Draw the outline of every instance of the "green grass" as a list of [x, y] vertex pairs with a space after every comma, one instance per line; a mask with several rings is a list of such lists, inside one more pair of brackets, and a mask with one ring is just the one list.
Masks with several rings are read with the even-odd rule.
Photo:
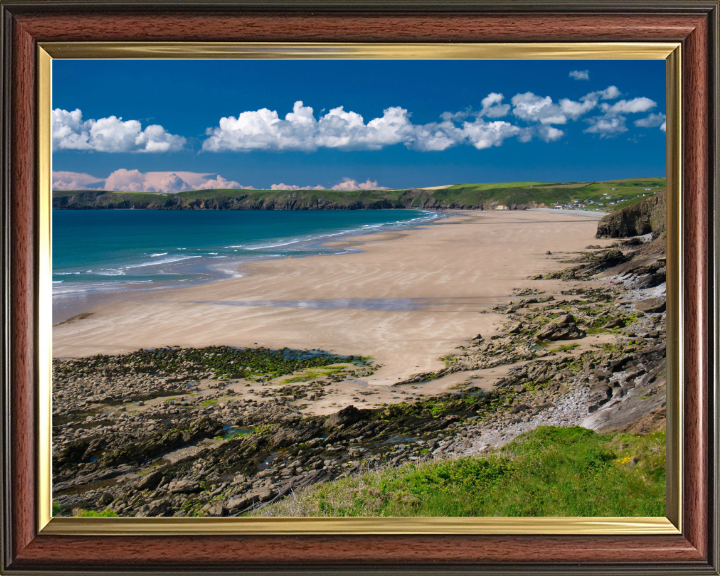
[[200, 406], [205, 407], [216, 404], [217, 403], [221, 401], [225, 401], [225, 402], [234, 400], [232, 396], [225, 395], [217, 398], [213, 398], [205, 400], [200, 403]]
[[562, 351], [565, 352], [569, 352], [579, 347], [579, 344], [575, 343], [571, 343], [573, 344], [567, 344], [561, 345], [551, 350], [553, 352], [558, 352]]
[[[499, 205], [522, 204], [532, 202], [552, 205], [556, 203], [571, 204], [575, 199], [579, 203], [593, 201], [587, 208], [612, 212], [642, 199], [644, 194], [648, 195], [665, 188], [665, 178], [639, 178], [627, 180], [617, 180], [601, 182], [573, 183], [509, 183], [487, 184], [463, 184], [440, 190], [434, 191], [433, 198], [466, 205], [476, 205], [490, 201], [497, 201]], [[652, 188], [649, 192], [646, 188]]]
[[81, 517], [117, 517], [118, 515], [116, 511], [112, 510], [106, 510], [99, 512], [91, 510], [81, 510], [78, 516]]
[[326, 377], [337, 373], [343, 370], [346, 366], [329, 366], [321, 368], [309, 369], [305, 370], [300, 374], [284, 380], [278, 384], [282, 385], [312, 380]]
[[628, 434], [601, 434], [579, 427], [561, 428], [541, 427], [523, 435], [505, 447], [485, 457], [470, 457], [417, 464], [371, 472], [308, 488], [257, 514], [275, 516], [371, 516], [526, 517], [665, 516], [665, 432], [658, 432], [643, 436]]

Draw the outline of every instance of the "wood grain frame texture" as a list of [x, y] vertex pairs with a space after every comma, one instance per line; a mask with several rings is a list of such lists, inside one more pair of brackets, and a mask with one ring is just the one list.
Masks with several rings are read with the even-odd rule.
[[[2, 1], [2, 84], [0, 175], [2, 231], [2, 437], [2, 571], [7, 574], [156, 573], [351, 573], [355, 574], [448, 573], [718, 574], [717, 430], [717, 149], [718, 1], [580, 2], [538, 5], [524, 0], [503, 3], [469, 2], [430, 3], [370, 2], [308, 4], [289, 1], [179, 2], [51, 0], [43, 2]], [[664, 536], [290, 536], [109, 536], [101, 537], [39, 535], [36, 527], [35, 476], [36, 286], [37, 207], [36, 196], [36, 44], [43, 41], [122, 41], [504, 42], [665, 41], [682, 43], [683, 212], [684, 272], [684, 354], [683, 534]]]

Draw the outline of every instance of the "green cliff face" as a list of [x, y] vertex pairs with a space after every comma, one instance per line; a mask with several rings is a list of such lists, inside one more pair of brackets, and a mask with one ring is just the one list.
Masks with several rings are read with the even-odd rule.
[[576, 208], [605, 211], [624, 206], [665, 188], [665, 178], [639, 178], [602, 182], [568, 183], [519, 182], [482, 184], [460, 184], [437, 189], [370, 190], [348, 191], [326, 190], [255, 190], [233, 189], [188, 191], [179, 193], [127, 192], [96, 190], [53, 192], [53, 209], [143, 209], [166, 210], [341, 210], [364, 209], [522, 209], [542, 207]]

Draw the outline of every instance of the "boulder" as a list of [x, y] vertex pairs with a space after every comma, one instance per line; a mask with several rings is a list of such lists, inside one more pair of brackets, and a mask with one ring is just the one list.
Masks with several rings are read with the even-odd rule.
[[106, 492], [101, 495], [101, 496], [98, 501], [98, 505], [102, 506], [106, 506], [113, 502], [115, 498], [114, 497], [111, 493], [107, 492]]
[[331, 416], [325, 421], [324, 428], [331, 429], [337, 427], [350, 425], [362, 419], [367, 418], [368, 412], [367, 410], [359, 410], [352, 405], [349, 405]]
[[256, 494], [247, 494], [232, 498], [227, 502], [226, 507], [229, 511], [236, 511], [245, 508], [258, 501]]
[[658, 313], [666, 311], [666, 300], [663, 296], [658, 298], [652, 298], [640, 301], [635, 303], [635, 310], [650, 313]]
[[164, 499], [160, 500], [156, 500], [150, 503], [146, 515], [149, 517], [168, 516], [172, 516], [174, 512], [171, 502], [167, 500]]
[[162, 472], [158, 471], [154, 471], [144, 476], [136, 483], [135, 488], [138, 490], [144, 490], [153, 489], [158, 486], [162, 477]]
[[628, 364], [632, 364], [635, 358], [631, 355], [626, 355], [620, 358], [612, 360], [609, 364], [609, 368], [612, 373], [618, 372], [624, 370]]
[[199, 492], [201, 489], [199, 483], [195, 481], [189, 480], [178, 480], [170, 482], [168, 486], [168, 491], [171, 493], [188, 493]]
[[612, 396], [613, 392], [613, 388], [609, 384], [607, 380], [602, 379], [590, 383], [588, 399], [587, 405], [588, 413], [592, 413], [598, 410], [602, 406], [607, 403]]
[[521, 322], [517, 322], [509, 325], [508, 328], [507, 333], [510, 334], [516, 334], [520, 332], [521, 332], [522, 328], [523, 327]]
[[226, 506], [229, 511], [237, 510], [241, 510], [257, 502], [265, 502], [271, 500], [276, 494], [275, 490], [271, 488], [260, 488], [260, 489], [235, 497], [229, 500]]
[[321, 427], [309, 422], [308, 424], [295, 426], [287, 425], [284, 426], [269, 438], [268, 442], [271, 448], [278, 448], [307, 441], [314, 437]]
[[518, 404], [511, 409], [511, 414], [518, 414], [518, 413], [526, 411], [530, 409], [530, 407], [524, 404]]
[[605, 252], [597, 254], [597, 260], [605, 266], [603, 267], [608, 267], [616, 265], [625, 262], [628, 258], [621, 250], [617, 249], [612, 249]]
[[604, 329], [616, 328], [625, 326], [625, 321], [621, 318], [616, 318], [611, 320], [603, 326], [601, 327]]
[[224, 517], [228, 515], [228, 510], [221, 502], [212, 506], [207, 510], [206, 515], [212, 517]]
[[577, 326], [574, 318], [570, 313], [558, 318], [555, 322], [549, 324], [536, 334], [537, 339], [542, 340], [563, 340], [583, 338], [587, 334]]
[[658, 271], [658, 273], [653, 274], [649, 274], [641, 276], [632, 286], [633, 288], [638, 289], [645, 289], [652, 288], [658, 286], [666, 281], [666, 275], [665, 270], [663, 267], [662, 272]]

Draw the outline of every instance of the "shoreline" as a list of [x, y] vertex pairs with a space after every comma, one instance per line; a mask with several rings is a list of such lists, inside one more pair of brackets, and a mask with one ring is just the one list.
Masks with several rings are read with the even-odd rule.
[[[445, 210], [412, 209], [421, 214], [413, 219], [377, 224], [368, 223], [355, 228], [337, 231], [329, 230], [308, 235], [292, 236], [268, 240], [276, 244], [267, 245], [267, 241], [258, 240], [256, 245], [246, 249], [247, 255], [239, 255], [228, 253], [219, 257], [207, 258], [207, 254], [182, 258], [173, 263], [146, 261], [142, 263], [130, 262], [113, 266], [117, 274], [101, 274], [103, 281], [69, 282], [53, 279], [53, 326], [64, 322], [75, 316], [87, 312], [89, 307], [123, 299], [126, 293], [142, 293], [209, 284], [234, 278], [239, 276], [238, 268], [254, 262], [335, 254], [326, 252], [334, 239], [357, 238], [376, 233], [373, 229], [384, 227], [388, 230], [404, 230], [439, 221], [447, 217]], [[135, 279], [126, 279], [124, 271], [140, 269], [150, 273], [146, 280], [141, 275]], [[82, 273], [77, 271], [61, 272], [63, 277]], [[209, 246], [195, 250], [217, 250], [219, 246]], [[167, 277], [153, 275], [153, 270], [158, 270], [164, 275], [171, 271]], [[172, 275], [188, 276], [179, 280], [173, 280]], [[88, 264], [94, 268], [103, 264]], [[109, 280], [114, 276], [118, 277], [116, 281]], [[298, 255], [297, 251], [309, 253]], [[272, 252], [263, 254], [263, 250]]]
[[[415, 373], [441, 369], [440, 358], [479, 333], [491, 334], [502, 317], [488, 309], [505, 301], [514, 289], [533, 285], [528, 276], [561, 268], [562, 253], [584, 248], [593, 238], [598, 218], [533, 211], [452, 212], [442, 221], [397, 231], [373, 233], [326, 243], [336, 247], [356, 247], [363, 251], [349, 254], [251, 262], [242, 266], [243, 277], [208, 284], [126, 294], [109, 303], [96, 305], [85, 318], [53, 327], [53, 356], [58, 357], [81, 357], [99, 353], [110, 354], [165, 346], [200, 347], [210, 345], [328, 350], [336, 354], [372, 356], [382, 367], [368, 383], [372, 385], [389, 385]], [[343, 303], [355, 304], [365, 300], [366, 306], [343, 308]], [[548, 289], [561, 281], [549, 281]], [[384, 303], [385, 309], [372, 307]]]

